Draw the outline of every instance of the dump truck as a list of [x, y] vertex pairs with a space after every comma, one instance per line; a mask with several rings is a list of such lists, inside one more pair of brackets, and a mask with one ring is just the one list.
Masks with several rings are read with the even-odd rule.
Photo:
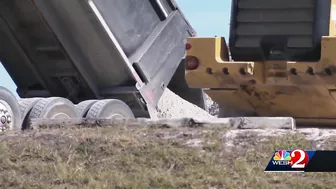
[[187, 72], [186, 79], [189, 87], [203, 89], [215, 101], [219, 104], [220, 110], [219, 117], [244, 116], [258, 117], [262, 116], [271, 117], [293, 117], [300, 125], [335, 125], [336, 111], [336, 55], [335, 50], [336, 46], [336, 0], [231, 0], [231, 7], [230, 30], [228, 40], [221, 36], [209, 37], [192, 36], [187, 38], [185, 63]]
[[35, 118], [60, 119], [79, 118], [119, 118], [152, 117], [151, 113], [157, 104], [165, 89], [168, 88], [190, 102], [204, 108], [203, 94], [201, 90], [189, 88], [185, 80], [184, 58], [185, 54], [185, 41], [188, 37], [195, 36], [196, 32], [190, 25], [175, 1], [171, 0], [6, 0], [0, 0], [0, 60], [17, 87], [18, 100], [8, 89], [0, 86], [0, 124], [1, 130], [19, 129], [27, 129], [31, 120]]

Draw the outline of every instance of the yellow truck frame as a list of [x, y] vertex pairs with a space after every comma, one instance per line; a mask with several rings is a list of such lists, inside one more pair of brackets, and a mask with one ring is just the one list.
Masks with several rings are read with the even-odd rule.
[[[240, 113], [234, 116], [263, 116], [278, 117], [287, 116], [294, 117], [299, 124], [323, 124], [332, 125], [336, 123], [336, 35], [335, 27], [336, 22], [330, 18], [330, 23], [329, 36], [323, 36], [321, 42], [321, 59], [317, 62], [301, 62], [279, 61], [251, 62], [240, 62], [230, 61], [229, 51], [224, 37], [191, 37], [187, 39], [186, 52], [186, 81], [190, 88], [203, 88], [206, 94], [219, 104], [220, 109], [230, 109]], [[219, 117], [233, 116], [221, 111]], [[332, 0], [332, 8], [336, 4], [336, 0]], [[336, 13], [331, 7], [330, 14]]]

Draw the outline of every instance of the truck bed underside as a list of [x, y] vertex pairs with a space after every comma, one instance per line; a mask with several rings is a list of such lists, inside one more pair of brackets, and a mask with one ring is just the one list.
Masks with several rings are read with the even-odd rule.
[[[2, 62], [5, 67], [18, 87], [18, 92], [21, 97], [40, 96], [60, 96], [67, 97], [74, 101], [79, 101], [84, 99], [73, 99], [76, 98], [81, 98], [81, 95], [85, 97], [94, 97], [91, 89], [94, 88], [87, 83], [87, 78], [83, 78], [83, 76], [76, 67], [66, 51], [36, 6], [34, 1], [21, 1], [15, 0], [11, 1], [5, 0], [1, 2], [0, 29], [1, 35], [4, 36], [1, 40], [0, 50]], [[91, 82], [97, 81], [96, 73], [91, 71], [96, 70], [86, 61], [82, 61], [81, 63], [86, 71], [81, 70], [88, 76], [88, 71], [91, 70], [89, 78]], [[82, 36], [78, 31], [68, 32], [69, 36], [73, 35]], [[62, 15], [57, 18], [63, 19], [67, 16], [65, 10]], [[57, 13], [55, 11], [50, 13], [57, 17]], [[82, 53], [77, 46], [77, 53]], [[74, 14], [78, 8], [73, 8]], [[65, 30], [68, 28], [64, 27], [61, 29]], [[59, 5], [55, 7], [61, 8]], [[86, 36], [91, 38], [94, 36]]]

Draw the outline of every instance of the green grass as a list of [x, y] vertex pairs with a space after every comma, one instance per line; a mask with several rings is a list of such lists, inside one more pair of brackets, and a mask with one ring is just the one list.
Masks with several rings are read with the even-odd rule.
[[[224, 144], [228, 141], [225, 137], [226, 129], [184, 128], [180, 129], [172, 128], [161, 129], [153, 128], [133, 128], [120, 127], [112, 128], [47, 130], [15, 136], [0, 136], [0, 188], [39, 188], [43, 189], [50, 188], [79, 188], [83, 189], [90, 188], [166, 188], [230, 188], [234, 189], [243, 188], [255, 188], [259, 189], [282, 188], [334, 188], [336, 174], [330, 173], [267, 173], [263, 172], [275, 149], [291, 149], [296, 148], [315, 149], [314, 143], [306, 140], [302, 134], [290, 134], [282, 136], [265, 138], [261, 142], [255, 134], [238, 136], [233, 142], [234, 148], [230, 148]], [[335, 149], [335, 139], [330, 139], [331, 142], [327, 142], [324, 148]], [[198, 145], [188, 146], [187, 141], [198, 141]]]

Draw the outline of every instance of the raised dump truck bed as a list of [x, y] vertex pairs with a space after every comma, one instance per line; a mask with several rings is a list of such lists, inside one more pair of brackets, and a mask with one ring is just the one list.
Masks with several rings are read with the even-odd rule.
[[[185, 39], [196, 34], [173, 0], [0, 0], [0, 60], [17, 86], [17, 92], [22, 99], [18, 102], [8, 90], [0, 87], [0, 117], [8, 117], [0, 122], [0, 128], [18, 128], [27, 126], [28, 121], [34, 118], [57, 118], [61, 119], [83, 117], [91, 118], [132, 117], [149, 117], [150, 108], [155, 107], [167, 86], [185, 99], [204, 108], [204, 102], [202, 90], [189, 89], [185, 81], [184, 74]], [[13, 120], [9, 124], [5, 120]]]
[[143, 98], [152, 105], [156, 105], [163, 91], [169, 83], [184, 55], [184, 40], [193, 34], [193, 31], [178, 8], [175, 2], [170, 0], [47, 0], [30, 0], [26, 1], [18, 0], [1, 0], [0, 30], [1, 34], [0, 49], [1, 61], [18, 87], [18, 94], [22, 97], [43, 97], [58, 96], [65, 97], [76, 103], [88, 99], [117, 98], [126, 101], [132, 100], [128, 94], [132, 96], [140, 92], [139, 98]]

